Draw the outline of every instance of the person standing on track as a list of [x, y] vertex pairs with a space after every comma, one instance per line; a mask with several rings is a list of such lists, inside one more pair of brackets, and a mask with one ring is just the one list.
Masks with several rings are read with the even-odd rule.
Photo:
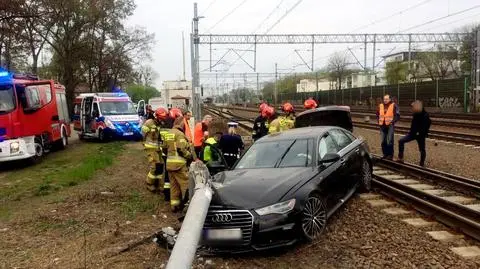
[[184, 118], [181, 116], [175, 119], [173, 127], [168, 134], [165, 135], [165, 141], [167, 145], [167, 152], [166, 169], [169, 173], [170, 185], [170, 201], [171, 209], [174, 213], [180, 211], [184, 205], [187, 194], [189, 180], [188, 175], [188, 170], [187, 165], [197, 158], [191, 147], [184, 133]]
[[213, 119], [211, 115], [205, 115], [202, 121], [197, 123], [195, 126], [194, 131], [194, 139], [193, 144], [195, 149], [195, 153], [196, 153], [198, 157], [202, 151], [204, 141], [209, 138], [209, 128]]
[[404, 149], [404, 144], [416, 140], [417, 142], [420, 153], [420, 161], [419, 165], [423, 167], [425, 164], [426, 155], [425, 142], [431, 125], [431, 121], [429, 115], [425, 110], [423, 106], [422, 102], [417, 100], [411, 104], [412, 108], [413, 116], [410, 129], [408, 133], [403, 137], [399, 141], [399, 148], [398, 161], [403, 163]]
[[262, 103], [259, 107], [259, 112], [260, 112], [259, 116], [255, 119], [253, 126], [252, 135], [252, 139], [255, 141], [268, 134], [267, 120], [268, 120], [264, 113], [265, 108], [269, 106], [265, 103]]
[[391, 99], [389, 94], [386, 94], [383, 99], [383, 103], [380, 103], [376, 114], [377, 114], [378, 123], [380, 127], [382, 143], [381, 143], [383, 155], [383, 158], [389, 159], [393, 159], [394, 153], [394, 126], [396, 122], [400, 119], [399, 109], [397, 104], [393, 103]]
[[237, 134], [236, 129], [239, 123], [233, 122], [228, 123], [229, 128], [228, 129], [228, 133], [224, 135], [220, 138], [219, 147], [223, 153], [225, 161], [226, 161], [229, 168], [231, 169], [240, 156], [241, 151], [244, 149], [244, 144], [241, 137]]

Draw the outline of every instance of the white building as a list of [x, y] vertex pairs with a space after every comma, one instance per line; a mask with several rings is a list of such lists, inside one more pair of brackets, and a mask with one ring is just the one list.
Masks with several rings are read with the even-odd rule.
[[[317, 91], [316, 80], [314, 79], [302, 79], [297, 85], [297, 92], [315, 92]], [[318, 91], [322, 91], [331, 89], [331, 82], [327, 79], [319, 79], [318, 82]]]
[[164, 81], [162, 84], [162, 94], [167, 101], [167, 105], [173, 107], [178, 107], [184, 109], [191, 109], [192, 91], [192, 82], [185, 80], [174, 80], [172, 81]]

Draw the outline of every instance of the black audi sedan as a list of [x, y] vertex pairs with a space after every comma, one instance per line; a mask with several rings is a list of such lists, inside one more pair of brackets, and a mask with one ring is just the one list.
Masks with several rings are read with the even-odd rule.
[[312, 241], [318, 238], [326, 227], [329, 217], [358, 190], [367, 191], [371, 188], [372, 170], [372, 161], [365, 142], [361, 139], [355, 137], [351, 132], [339, 127], [325, 126], [299, 128], [266, 136], [254, 143], [231, 170], [217, 173], [213, 180], [213, 198], [204, 225], [202, 245], [214, 251], [242, 252], [253, 250], [261, 250], [291, 245], [300, 240]]

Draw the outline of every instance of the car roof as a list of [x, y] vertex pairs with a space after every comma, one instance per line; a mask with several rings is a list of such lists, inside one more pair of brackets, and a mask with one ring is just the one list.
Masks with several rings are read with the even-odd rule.
[[302, 112], [297, 115], [297, 117], [301, 117], [300, 116], [312, 113], [324, 111], [332, 111], [330, 110], [341, 111], [350, 112], [350, 107], [348, 106], [337, 106], [334, 105], [330, 106], [324, 106], [313, 109], [307, 110]]
[[308, 127], [296, 128], [285, 131], [272, 134], [262, 137], [259, 141], [263, 142], [283, 140], [299, 139], [304, 138], [315, 138], [321, 135], [329, 130], [335, 128], [339, 128], [334, 126], [311, 126], [313, 127]]

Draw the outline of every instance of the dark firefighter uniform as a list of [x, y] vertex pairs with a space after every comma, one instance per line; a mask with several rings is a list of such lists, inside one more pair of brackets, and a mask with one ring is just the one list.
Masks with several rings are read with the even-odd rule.
[[167, 147], [166, 171], [168, 171], [170, 182], [170, 203], [172, 211], [180, 210], [188, 188], [188, 181], [189, 183], [187, 164], [197, 158], [192, 150], [192, 148], [183, 132], [183, 117], [179, 117], [175, 120], [173, 128], [165, 135], [165, 140]]
[[261, 115], [259, 115], [255, 120], [253, 125], [252, 138], [255, 141], [268, 134], [268, 123], [266, 118]]

